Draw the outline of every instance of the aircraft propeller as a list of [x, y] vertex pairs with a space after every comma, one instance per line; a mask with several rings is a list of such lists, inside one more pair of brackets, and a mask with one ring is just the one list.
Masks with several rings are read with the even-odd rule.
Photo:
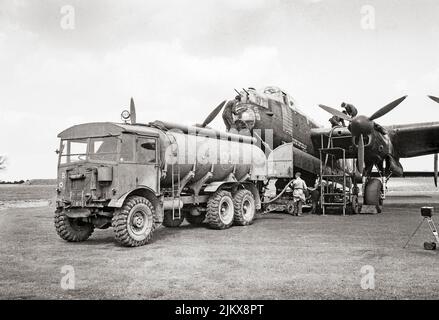
[[213, 121], [220, 112], [224, 106], [226, 104], [227, 100], [225, 100], [219, 104], [206, 118], [202, 124], [200, 126], [204, 128], [205, 127]]
[[327, 106], [323, 105], [319, 105], [319, 107], [333, 115], [343, 119], [350, 122], [350, 130], [353, 136], [357, 138], [358, 137], [358, 170], [362, 173], [364, 169], [364, 142], [363, 137], [369, 135], [373, 132], [374, 128], [374, 120], [378, 119], [388, 113], [396, 107], [403, 101], [405, 100], [407, 96], [404, 96], [400, 98], [393, 101], [375, 112], [372, 116], [368, 117], [363, 115], [359, 115], [355, 117], [351, 117], [348, 115], [334, 108]]
[[383, 116], [392, 110], [396, 107], [407, 98], [407, 95], [404, 96], [388, 104], [380, 109], [372, 115], [372, 116], [368, 118], [373, 121]]
[[364, 161], [365, 163], [364, 156], [364, 143], [363, 136], [364, 135], [360, 134], [358, 145], [358, 168], [360, 173], [363, 173], [364, 169]]
[[429, 95], [428, 97], [434, 101], [438, 103], [439, 103], [439, 98], [434, 96]]
[[[373, 114], [373, 115], [369, 117], [358, 115], [360, 116], [353, 117], [353, 118], [346, 114], [334, 108], [324, 105], [320, 104], [319, 107], [332, 114], [350, 122], [354, 122], [356, 118], [367, 119], [371, 121], [375, 120], [383, 116], [392, 110], [396, 107], [403, 101], [405, 100], [407, 96], [404, 96], [400, 98], [393, 101], [380, 109]], [[437, 102], [439, 102], [439, 98], [436, 98]]]
[[136, 124], [136, 113], [134, 101], [132, 97], [131, 96], [130, 105], [130, 116], [131, 124]]
[[435, 187], [437, 187], [438, 173], [438, 154], [436, 154], [438, 153], [434, 154], [434, 179]]

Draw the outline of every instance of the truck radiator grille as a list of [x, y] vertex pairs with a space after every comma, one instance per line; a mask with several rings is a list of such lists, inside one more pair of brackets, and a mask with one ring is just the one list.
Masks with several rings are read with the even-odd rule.
[[76, 179], [70, 180], [70, 197], [71, 205], [75, 207], [82, 207], [86, 205], [85, 200], [85, 195], [90, 192], [90, 176], [86, 174], [85, 178], [80, 179]]

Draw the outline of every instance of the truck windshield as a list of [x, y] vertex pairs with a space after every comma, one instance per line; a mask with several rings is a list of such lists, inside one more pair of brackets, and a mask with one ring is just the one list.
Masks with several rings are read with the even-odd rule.
[[117, 139], [114, 137], [107, 137], [103, 138], [94, 138], [90, 139], [89, 154], [89, 160], [112, 161], [117, 161]]
[[79, 139], [71, 140], [63, 140], [62, 142], [60, 156], [60, 163], [62, 164], [88, 160], [109, 161], [117, 161], [117, 137], [104, 137], [102, 138]]

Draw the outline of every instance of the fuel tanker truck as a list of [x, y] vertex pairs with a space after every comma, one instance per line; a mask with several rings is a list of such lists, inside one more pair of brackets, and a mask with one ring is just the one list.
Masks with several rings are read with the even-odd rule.
[[125, 246], [135, 247], [147, 244], [158, 226], [177, 227], [186, 219], [190, 224], [197, 225], [203, 223], [214, 229], [226, 229], [232, 226], [247, 226], [253, 222], [257, 210], [261, 209], [261, 193], [266, 179], [267, 159], [252, 137], [220, 132], [215, 130], [156, 121], [148, 124], [110, 123], [88, 123], [73, 126], [60, 133], [60, 147], [58, 151], [58, 177], [55, 225], [58, 235], [66, 241], [75, 242], [88, 240], [95, 229], [113, 228], [116, 241]]

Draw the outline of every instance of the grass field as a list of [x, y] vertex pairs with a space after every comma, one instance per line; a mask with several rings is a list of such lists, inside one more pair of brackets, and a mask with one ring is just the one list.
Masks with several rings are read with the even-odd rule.
[[0, 185], [0, 202], [13, 201], [19, 201], [42, 200], [50, 200], [55, 198], [56, 194], [55, 190], [56, 186], [52, 185]]
[[[420, 221], [419, 206], [426, 202], [439, 203], [435, 194], [426, 196], [397, 197], [379, 215], [331, 216], [326, 217], [309, 215], [299, 218], [281, 214], [268, 214], [259, 217], [252, 226], [236, 227], [221, 231], [185, 224], [176, 229], [162, 227], [155, 233], [153, 241], [144, 247], [134, 248], [119, 247], [114, 241], [112, 229], [97, 230], [88, 241], [81, 243], [66, 243], [58, 237], [53, 226], [53, 205], [34, 208], [3, 207], [0, 211], [0, 298], [39, 299], [107, 299], [111, 298], [136, 299], [335, 299], [439, 299], [438, 251], [423, 251], [422, 242], [433, 239], [425, 224], [406, 249], [402, 248], [408, 237]], [[17, 187], [0, 187], [0, 202], [15, 201], [24, 197], [27, 201], [49, 199], [53, 196], [49, 188]], [[63, 290], [60, 284], [62, 276], [61, 268], [67, 265], [74, 267], [76, 283], [74, 290]], [[361, 288], [362, 269], [365, 265], [374, 268], [375, 289], [366, 290]], [[425, 188], [431, 193], [428, 181], [410, 181], [420, 189]], [[398, 186], [396, 193], [411, 191]]]
[[391, 178], [388, 184], [388, 188], [390, 192], [413, 192], [413, 191], [417, 192], [421, 191], [438, 193], [439, 196], [439, 189], [434, 186], [434, 182], [432, 177], [423, 177], [419, 178], [411, 177], [406, 178]]

